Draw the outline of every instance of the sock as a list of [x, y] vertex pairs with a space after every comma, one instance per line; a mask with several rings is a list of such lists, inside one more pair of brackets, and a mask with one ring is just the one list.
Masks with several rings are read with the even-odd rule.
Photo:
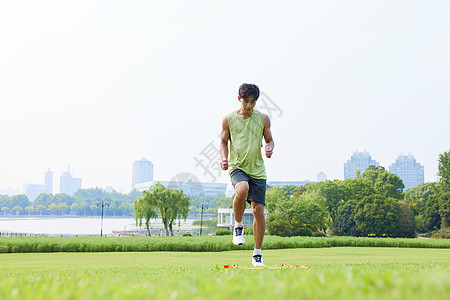
[[256, 255], [261, 255], [261, 249], [257, 249], [255, 248], [253, 252], [253, 256]]
[[235, 221], [235, 227], [243, 227], [243, 225], [242, 221], [240, 222]]

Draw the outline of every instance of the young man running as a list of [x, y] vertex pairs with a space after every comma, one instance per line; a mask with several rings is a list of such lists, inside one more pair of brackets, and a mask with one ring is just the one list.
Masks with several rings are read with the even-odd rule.
[[[255, 84], [245, 84], [240, 85], [238, 99], [240, 103], [240, 109], [229, 114], [222, 120], [222, 128], [220, 150], [222, 160], [220, 164], [223, 170], [230, 168], [231, 181], [236, 191], [235, 197], [233, 201], [233, 209], [235, 221], [233, 236], [233, 244], [240, 245], [245, 243], [244, 230], [242, 220], [247, 200], [251, 205], [254, 218], [253, 227], [255, 246], [252, 259], [252, 265], [264, 267], [261, 251], [265, 230], [265, 223], [264, 212], [266, 185], [266, 175], [264, 163], [261, 153], [262, 141], [263, 136], [266, 143], [265, 150], [265, 156], [269, 159], [272, 155], [274, 146], [270, 126], [270, 120], [268, 116], [254, 109], [259, 96], [259, 89]], [[228, 163], [228, 141], [230, 141], [230, 160]]]

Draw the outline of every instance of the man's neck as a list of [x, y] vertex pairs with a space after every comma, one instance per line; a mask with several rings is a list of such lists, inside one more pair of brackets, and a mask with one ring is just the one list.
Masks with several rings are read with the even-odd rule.
[[253, 110], [252, 110], [249, 112], [246, 111], [241, 108], [237, 112], [240, 117], [244, 119], [246, 119], [250, 118], [253, 112]]

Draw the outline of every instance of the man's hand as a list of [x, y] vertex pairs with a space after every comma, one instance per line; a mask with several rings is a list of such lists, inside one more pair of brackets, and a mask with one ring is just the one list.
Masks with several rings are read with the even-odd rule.
[[273, 148], [269, 145], [267, 144], [265, 147], [265, 154], [267, 158], [271, 158], [271, 157], [273, 153]]
[[223, 170], [227, 170], [228, 168], [228, 160], [222, 160], [220, 163], [220, 165]]

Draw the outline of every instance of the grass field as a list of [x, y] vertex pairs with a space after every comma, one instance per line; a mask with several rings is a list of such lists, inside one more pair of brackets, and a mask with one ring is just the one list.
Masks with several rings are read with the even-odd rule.
[[[241, 246], [237, 246], [230, 242], [230, 236], [184, 237], [171, 236], [169, 237], [46, 237], [0, 237], [0, 253], [71, 252], [103, 252], [172, 251], [213, 252], [237, 250], [253, 250], [254, 244], [253, 237], [247, 237], [248, 242]], [[310, 248], [337, 247], [391, 247], [414, 248], [445, 248], [450, 249], [450, 239], [422, 239], [388, 238], [348, 237], [337, 236], [333, 237], [282, 237], [269, 235], [264, 238], [263, 249]]]
[[[258, 299], [351, 299], [450, 299], [450, 249], [378, 248], [335, 247], [331, 248], [314, 248], [271, 250], [263, 250], [264, 260], [269, 269], [252, 269], [250, 261], [251, 251], [201, 252], [135, 252], [81, 253], [46, 253], [0, 254], [0, 299], [190, 299]], [[312, 265], [312, 269], [280, 268], [283, 263], [289, 265]], [[237, 264], [236, 269], [223, 269], [226, 264]]]

